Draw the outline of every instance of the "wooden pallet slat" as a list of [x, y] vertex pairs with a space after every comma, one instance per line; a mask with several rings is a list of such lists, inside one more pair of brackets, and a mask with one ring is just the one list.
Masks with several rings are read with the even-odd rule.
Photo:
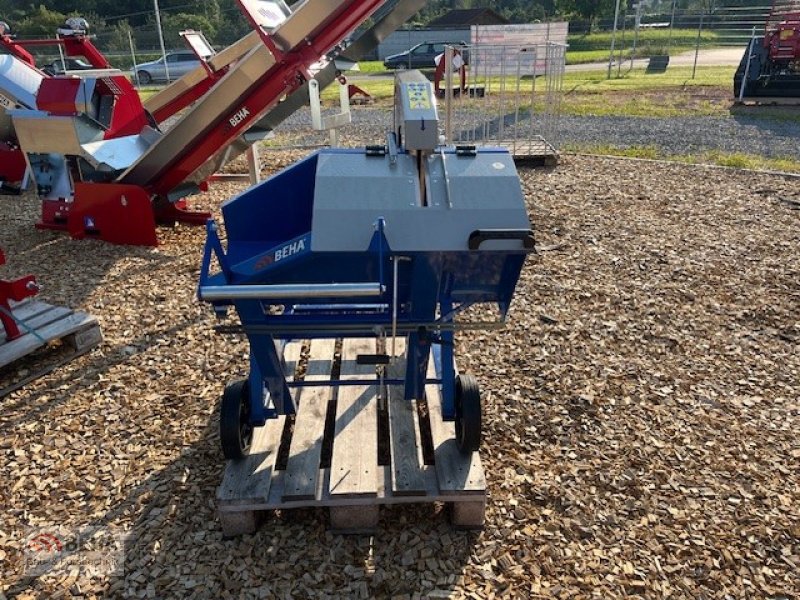
[[[21, 328], [23, 331], [32, 330], [36, 333], [28, 332], [13, 340], [0, 345], [0, 368], [28, 355], [52, 341], [58, 340], [97, 326], [96, 319], [82, 312], [74, 312], [70, 309], [46, 305], [39, 312], [25, 320], [25, 327]], [[15, 310], [14, 315], [19, 318]]]
[[233, 461], [228, 461], [221, 484], [218, 489], [217, 498], [224, 502], [226, 506], [231, 504], [260, 502], [268, 498], [274, 467], [283, 430], [284, 416], [276, 419], [271, 419], [262, 427], [255, 428], [249, 454], [241, 460]]
[[16, 343], [28, 334], [42, 346], [42, 342], [30, 332], [33, 331], [47, 341], [49, 341], [38, 331], [43, 328], [72, 314], [73, 310], [63, 307], [58, 307], [46, 305], [46, 308], [26, 318], [22, 318], [17, 311], [12, 312], [13, 316], [17, 319], [19, 330], [22, 335], [16, 339], [8, 342], [4, 331], [0, 330], [0, 343], [12, 345]]
[[[296, 396], [296, 404], [298, 408], [285, 476], [283, 498], [288, 501], [292, 500], [313, 499], [318, 497], [318, 482], [320, 470], [320, 461], [327, 408], [331, 395], [330, 387], [320, 386], [318, 387], [298, 388]], [[312, 340], [310, 357], [305, 377], [305, 381], [322, 381], [330, 378], [335, 348], [335, 339]]]
[[[388, 403], [392, 473], [391, 489], [394, 494], [403, 495], [426, 495], [427, 489], [422, 452], [421, 435], [418, 420], [417, 401], [405, 399], [403, 386], [388, 386]], [[406, 361], [395, 358], [386, 375], [391, 378], [402, 378], [405, 374]]]
[[[239, 504], [246, 505], [266, 502], [269, 497], [274, 471], [285, 422], [285, 415], [274, 419], [269, 419], [264, 426], [255, 428], [249, 454], [241, 460], [228, 460], [226, 466], [222, 481], [217, 491], [217, 500], [222, 512]], [[284, 352], [285, 371], [288, 377], [293, 375], [300, 356], [301, 346], [296, 343], [286, 345]], [[237, 522], [232, 525], [228, 524], [226, 535], [234, 535], [241, 525]], [[226, 530], [226, 522], [222, 526]], [[244, 528], [250, 528], [245, 523]]]
[[102, 333], [96, 319], [82, 312], [76, 312], [68, 308], [54, 306], [36, 299], [12, 305], [12, 314], [20, 324], [21, 336], [8, 342], [4, 331], [0, 330], [0, 368], [5, 367], [43, 348], [48, 347], [51, 342], [59, 340], [72, 351], [67, 354], [60, 352], [45, 363], [40, 361], [30, 374], [13, 382], [0, 390], [0, 398], [43, 376], [88, 351], [102, 342]]
[[[331, 473], [331, 486], [330, 491], [332, 496], [353, 496], [368, 495], [373, 496], [377, 494], [377, 403], [375, 386], [348, 385], [337, 388], [337, 407]], [[375, 354], [375, 340], [368, 339], [346, 339], [343, 343], [340, 379], [345, 380], [374, 376], [376, 368], [372, 365], [358, 365], [355, 358], [360, 354]]]
[[[16, 304], [12, 302], [12, 307], [11, 312], [16, 319], [28, 325], [28, 321], [37, 317], [44, 313], [54, 309], [55, 307], [49, 304], [33, 299], [28, 299], [20, 303]], [[0, 328], [0, 344], [5, 343], [7, 337], [5, 331]]]
[[[451, 505], [451, 521], [455, 526], [470, 529], [480, 529], [484, 526], [486, 501], [486, 483], [483, 466], [478, 451], [468, 454], [462, 453], [457, 447], [455, 437], [455, 426], [453, 422], [445, 422], [442, 417], [442, 404], [441, 391], [439, 385], [427, 385], [426, 394], [439, 488], [443, 494], [458, 494], [471, 500], [456, 502]], [[428, 377], [434, 377], [436, 373], [434, 361], [430, 360], [428, 370]]]
[[[445, 422], [442, 417], [440, 388], [436, 385], [427, 385], [426, 392], [435, 459], [440, 491], [444, 493], [485, 494], [486, 484], [484, 472], [479, 454], [475, 451], [471, 454], [464, 454], [459, 451], [455, 439], [455, 426], [453, 422]], [[435, 377], [435, 370], [432, 359], [428, 370], [428, 377]]]

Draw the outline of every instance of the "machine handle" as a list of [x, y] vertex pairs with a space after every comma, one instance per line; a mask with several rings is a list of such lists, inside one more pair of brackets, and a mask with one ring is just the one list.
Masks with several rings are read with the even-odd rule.
[[291, 300], [303, 298], [347, 298], [379, 296], [385, 291], [380, 283], [335, 283], [333, 284], [297, 284], [202, 286], [199, 290], [199, 299], [211, 302], [218, 301], [247, 300]]
[[470, 250], [478, 250], [483, 242], [489, 240], [512, 240], [514, 239], [522, 241], [525, 249], [535, 250], [535, 241], [532, 230], [528, 229], [483, 229], [473, 231], [469, 237], [468, 246]]

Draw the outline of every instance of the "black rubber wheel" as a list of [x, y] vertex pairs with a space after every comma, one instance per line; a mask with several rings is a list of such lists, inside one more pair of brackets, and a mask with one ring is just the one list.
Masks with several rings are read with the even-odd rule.
[[455, 426], [457, 446], [462, 453], [470, 453], [478, 450], [481, 438], [481, 418], [480, 395], [477, 380], [471, 375], [457, 375], [455, 385]]
[[144, 71], [138, 71], [137, 75], [139, 83], [143, 85], [149, 85], [152, 81], [152, 77], [148, 72]]
[[247, 380], [239, 380], [226, 386], [222, 399], [220, 418], [220, 439], [223, 452], [226, 459], [238, 460], [247, 455], [252, 441], [253, 428], [250, 422], [250, 410], [249, 387]]

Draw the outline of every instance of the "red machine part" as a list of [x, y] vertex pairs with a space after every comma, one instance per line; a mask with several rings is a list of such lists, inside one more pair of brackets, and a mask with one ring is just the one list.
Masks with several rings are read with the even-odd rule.
[[81, 34], [49, 39], [19, 40], [14, 39], [10, 34], [0, 35], [0, 45], [6, 49], [9, 53], [35, 67], [35, 59], [26, 48], [49, 46], [61, 46], [64, 50], [65, 55], [71, 57], [83, 57], [94, 67], [100, 69], [112, 68], [110, 64], [102, 54], [92, 43], [89, 38]]
[[[454, 71], [459, 72], [460, 84], [460, 92], [466, 92], [466, 65], [460, 50], [454, 48], [453, 53]], [[445, 55], [441, 55], [441, 59], [437, 62], [434, 78], [435, 92], [438, 97], [444, 97], [444, 92], [440, 87], [445, 78], [446, 72], [446, 66]]]
[[8, 33], [0, 35], [0, 44], [8, 53], [25, 62], [35, 68], [36, 66], [34, 57], [24, 48], [22, 44], [13, 38], [10, 34]]
[[24, 155], [19, 148], [6, 142], [0, 142], [0, 182], [6, 182], [15, 183], [19, 182], [23, 179], [27, 166]]
[[800, 60], [800, 12], [782, 15], [782, 20], [776, 24], [772, 30], [769, 29], [769, 23], [764, 40], [764, 46], [769, 49], [770, 59], [774, 61], [793, 61]]
[[185, 200], [174, 202], [153, 202], [149, 194], [142, 188], [136, 185], [105, 183], [100, 184], [75, 182], [75, 201], [43, 201], [42, 206], [42, 220], [35, 226], [40, 229], [67, 231], [75, 239], [100, 239], [113, 244], [155, 246], [159, 244], [155, 225], [172, 226], [179, 222], [194, 225], [204, 225], [212, 215], [208, 212], [190, 211]]
[[352, 105], [353, 103], [364, 104], [370, 102], [373, 100], [372, 96], [362, 88], [354, 84], [349, 84], [346, 77], [340, 74], [337, 78], [341, 85], [347, 85], [348, 97]]
[[[258, 22], [253, 23], [275, 59], [275, 65], [259, 76], [248, 93], [240, 98], [236, 108], [218, 115], [186, 141], [183, 151], [160, 164], [156, 172], [149, 175], [147, 183], [127, 182], [124, 178], [113, 183], [75, 183], [73, 202], [45, 201], [43, 209], [43, 221], [39, 227], [67, 229], [74, 238], [95, 237], [112, 243], [138, 245], [157, 245], [155, 221], [173, 223], [179, 221], [192, 224], [203, 223], [210, 217], [210, 213], [186, 211], [184, 202], [170, 203], [164, 200], [213, 155], [230, 144], [284, 97], [297, 90], [311, 78], [309, 67], [364, 21], [382, 4], [383, 0], [351, 0], [341, 3], [305, 41], [293, 48], [279, 49], [268, 32], [262, 29]], [[42, 101], [62, 110], [68, 109], [62, 97], [66, 90], [72, 99], [74, 89], [67, 84], [57, 84], [49, 84]], [[118, 128], [115, 135], [125, 135]], [[203, 95], [198, 88], [197, 96]]]
[[38, 109], [50, 112], [56, 115], [72, 115], [79, 111], [78, 103], [84, 104], [78, 100], [78, 96], [82, 88], [82, 81], [78, 78], [71, 78], [67, 77], [58, 79], [50, 78], [43, 79], [38, 91], [36, 99]]
[[89, 104], [99, 107], [106, 103], [110, 105], [110, 121], [106, 122], [100, 114], [89, 115], [106, 127], [104, 139], [110, 139], [139, 133], [149, 122], [137, 92], [124, 75], [112, 75], [97, 80], [93, 98], [81, 98], [85, 86], [83, 80], [77, 77], [57, 77], [43, 79], [37, 97], [37, 108], [55, 115], [73, 115], [79, 112], [84, 112]]
[[262, 75], [253, 93], [248, 98], [243, 98], [238, 108], [229, 114], [220, 115], [214, 122], [210, 123], [206, 129], [183, 154], [163, 166], [152, 184], [153, 193], [165, 195], [178, 186], [220, 149], [230, 144], [260, 118], [266, 110], [278, 103], [281, 98], [295, 91], [311, 78], [308, 68], [368, 18], [381, 4], [383, 0], [363, 0], [343, 4], [309, 40], [307, 45], [283, 52], [276, 46], [268, 32], [262, 29], [259, 23], [253, 23], [265, 43], [276, 59], [276, 65]]
[[[21, 333], [17, 323], [12, 316], [10, 302], [13, 301], [18, 302], [38, 294], [38, 287], [34, 277], [29, 275], [15, 280], [6, 280], [0, 279], [0, 320], [6, 335], [6, 341], [10, 341], [20, 337]], [[0, 265], [5, 264], [5, 256], [1, 248], [0, 251]]]
[[228, 66], [218, 71], [209, 73], [205, 79], [168, 103], [158, 109], [153, 111], [152, 115], [156, 122], [160, 123], [189, 106], [204, 95], [209, 90], [228, 72]]

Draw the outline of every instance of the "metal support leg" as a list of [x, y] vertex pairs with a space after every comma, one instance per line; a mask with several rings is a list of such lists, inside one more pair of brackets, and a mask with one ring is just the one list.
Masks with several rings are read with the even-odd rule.
[[454, 339], [454, 333], [451, 331], [446, 331], [442, 333], [441, 356], [441, 371], [440, 375], [442, 382], [441, 386], [442, 406], [442, 418], [446, 421], [452, 421], [455, 417], [455, 405], [454, 401], [455, 387]]
[[[295, 414], [295, 408], [286, 379], [282, 354], [279, 350], [274, 339], [271, 335], [250, 335], [250, 342], [251, 349], [250, 360], [251, 372], [250, 376], [251, 412], [253, 425], [260, 426], [264, 424], [267, 418], [285, 414]], [[263, 392], [264, 384], [268, 391], [271, 407], [267, 407]]]
[[409, 400], [414, 399], [422, 400], [425, 396], [425, 385], [427, 366], [430, 355], [431, 347], [431, 340], [430, 333], [421, 328], [420, 331], [410, 334], [408, 338], [407, 355], [407, 362], [405, 382], [405, 399]]
[[257, 142], [248, 147], [246, 153], [251, 184], [255, 185], [261, 182], [261, 164]]

